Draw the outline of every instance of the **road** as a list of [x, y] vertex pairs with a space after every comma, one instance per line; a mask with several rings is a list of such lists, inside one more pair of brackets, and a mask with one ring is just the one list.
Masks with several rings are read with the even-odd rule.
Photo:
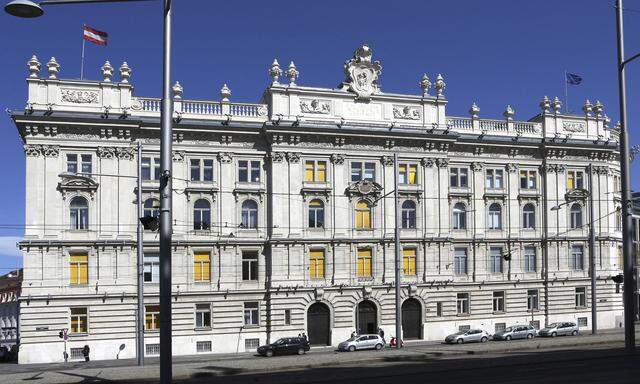
[[[328, 348], [314, 349], [306, 355], [263, 358], [251, 354], [229, 355], [215, 355], [174, 358], [174, 376], [177, 383], [343, 383], [425, 383], [437, 380], [463, 380], [467, 383], [553, 383], [637, 383], [640, 379], [640, 354], [624, 353], [622, 333], [591, 335], [505, 342], [490, 342], [481, 344], [447, 345], [436, 343], [416, 343], [400, 350], [367, 351], [340, 353]], [[0, 365], [0, 383], [25, 383], [31, 381], [42, 383], [150, 383], [157, 381], [158, 373], [157, 359], [151, 359], [145, 367], [131, 366], [132, 360], [82, 363], [34, 365]]]

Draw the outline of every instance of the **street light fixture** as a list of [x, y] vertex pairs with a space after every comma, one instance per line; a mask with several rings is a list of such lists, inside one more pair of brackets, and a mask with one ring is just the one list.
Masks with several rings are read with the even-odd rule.
[[[171, 55], [171, 28], [172, 0], [162, 0], [163, 6], [163, 60], [162, 95], [160, 121], [161, 126], [160, 137], [160, 151], [161, 175], [159, 192], [160, 196], [160, 229], [159, 233], [160, 253], [160, 373], [160, 383], [167, 384], [172, 382], [171, 297], [171, 256], [172, 222], [172, 125], [173, 105], [171, 95], [170, 73]], [[126, 2], [153, 1], [151, 0], [45, 0], [38, 3], [28, 0], [15, 0], [5, 4], [5, 11], [11, 15], [24, 18], [32, 18], [42, 16], [44, 12], [41, 6], [48, 5]]]

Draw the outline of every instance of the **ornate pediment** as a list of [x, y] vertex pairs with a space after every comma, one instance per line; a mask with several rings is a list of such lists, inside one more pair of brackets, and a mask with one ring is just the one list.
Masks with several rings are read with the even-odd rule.
[[66, 199], [67, 194], [70, 192], [86, 192], [93, 198], [98, 188], [99, 184], [89, 177], [77, 174], [79, 175], [65, 176], [58, 184], [57, 189], [61, 192], [63, 199]]
[[371, 60], [372, 54], [371, 48], [367, 45], [363, 45], [354, 52], [353, 58], [346, 61], [344, 65], [344, 71], [347, 78], [341, 85], [341, 89], [350, 91], [357, 94], [357, 99], [366, 101], [370, 100], [372, 94], [379, 92], [379, 87], [377, 81], [382, 69], [380, 62]]
[[367, 180], [361, 180], [359, 181], [350, 183], [345, 192], [348, 197], [351, 198], [355, 196], [363, 197], [372, 202], [378, 199], [383, 189], [381, 185], [373, 181]]

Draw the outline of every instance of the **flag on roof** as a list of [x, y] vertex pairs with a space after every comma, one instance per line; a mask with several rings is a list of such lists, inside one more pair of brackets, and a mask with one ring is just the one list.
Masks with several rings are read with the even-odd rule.
[[573, 85], [577, 85], [581, 84], [582, 80], [582, 77], [576, 74], [570, 73], [566, 73], [566, 79], [567, 83]]
[[107, 33], [90, 27], [83, 24], [83, 39], [90, 42], [100, 45], [106, 46], [107, 44], [108, 35]]

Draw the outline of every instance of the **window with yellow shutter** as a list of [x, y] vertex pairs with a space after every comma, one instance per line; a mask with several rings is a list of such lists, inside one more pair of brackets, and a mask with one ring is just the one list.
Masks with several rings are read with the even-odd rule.
[[372, 276], [372, 250], [369, 248], [359, 248], [357, 252], [357, 278], [368, 278]]
[[355, 229], [371, 229], [371, 209], [369, 203], [361, 199], [356, 205], [355, 214]]
[[309, 253], [310, 258], [309, 263], [309, 275], [311, 279], [321, 279], [325, 277], [325, 251], [321, 249], [319, 250], [311, 250]]
[[88, 285], [88, 254], [71, 254], [70, 257], [70, 285]]
[[194, 254], [194, 281], [210, 281], [211, 262], [210, 253], [206, 252], [198, 252]]
[[71, 308], [70, 328], [69, 333], [88, 333], [88, 321], [87, 308]]
[[408, 248], [403, 250], [403, 262], [402, 267], [403, 275], [416, 275], [416, 253], [417, 253], [415, 248]]
[[307, 160], [305, 163], [305, 181], [310, 182], [326, 182], [326, 162], [324, 161]]
[[398, 182], [401, 184], [406, 184], [415, 185], [417, 182], [417, 166], [418, 165], [414, 164], [403, 163], [398, 165]]
[[159, 315], [160, 309], [158, 305], [146, 305], [145, 308], [145, 330], [159, 330]]

